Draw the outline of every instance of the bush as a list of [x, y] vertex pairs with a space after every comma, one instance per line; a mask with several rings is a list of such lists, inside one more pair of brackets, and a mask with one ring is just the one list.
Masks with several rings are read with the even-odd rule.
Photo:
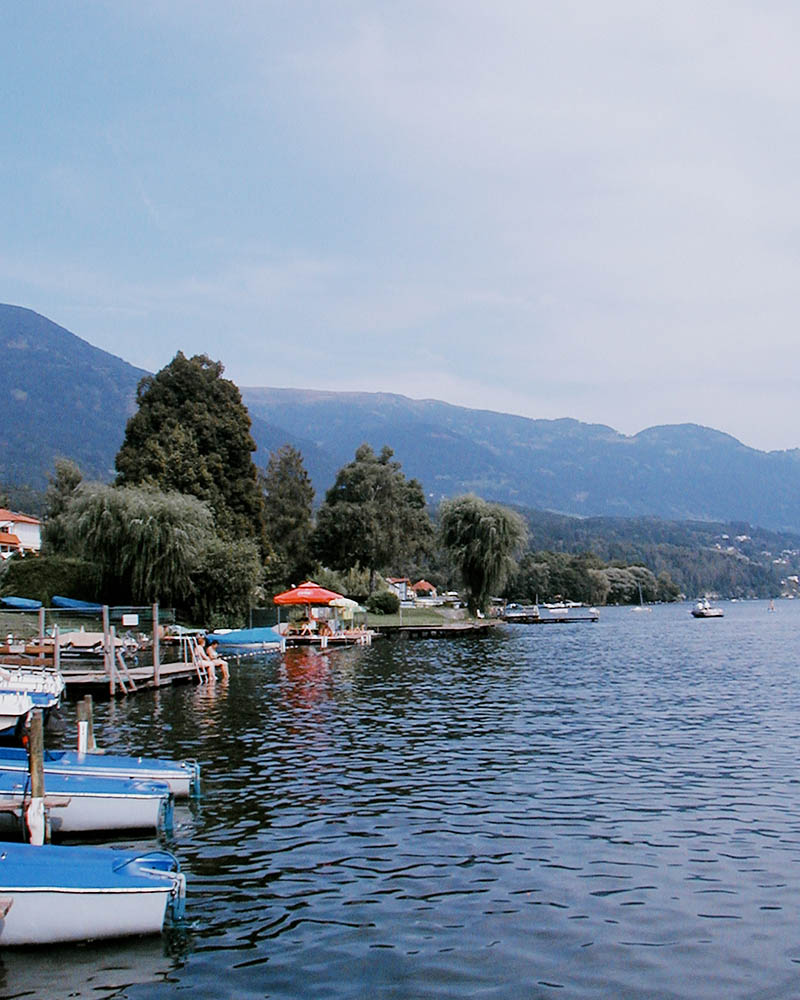
[[378, 592], [371, 595], [368, 599], [366, 603], [367, 610], [371, 613], [376, 614], [397, 614], [400, 607], [400, 600], [396, 593], [387, 590]]
[[88, 561], [60, 556], [28, 556], [23, 558], [12, 557], [6, 564], [2, 578], [2, 592], [4, 596], [11, 595], [39, 600], [49, 607], [54, 594], [92, 601], [101, 600], [100, 573], [99, 567]]

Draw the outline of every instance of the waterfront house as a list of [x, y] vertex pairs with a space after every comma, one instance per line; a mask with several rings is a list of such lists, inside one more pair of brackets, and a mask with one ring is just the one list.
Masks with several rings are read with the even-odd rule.
[[38, 553], [41, 548], [41, 523], [36, 517], [0, 508], [0, 557], [6, 558], [14, 552], [29, 553]]

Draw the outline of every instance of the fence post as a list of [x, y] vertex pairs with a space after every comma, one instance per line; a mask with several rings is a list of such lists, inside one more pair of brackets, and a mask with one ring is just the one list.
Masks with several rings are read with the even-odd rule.
[[44, 661], [44, 647], [45, 625], [45, 609], [43, 606], [39, 608], [38, 617], [38, 645], [39, 649], [38, 658], [40, 661]]

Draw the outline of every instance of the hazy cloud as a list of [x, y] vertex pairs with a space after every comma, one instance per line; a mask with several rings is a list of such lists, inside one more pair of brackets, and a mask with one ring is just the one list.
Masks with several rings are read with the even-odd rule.
[[798, 186], [800, 71], [794, 50], [800, 11], [787, 2], [706, 4], [613, 0], [600, 4], [457, 0], [395, 3], [186, 2], [92, 5], [77, 23], [51, 2], [49, 18], [23, 9], [12, 14], [20, 49], [0, 73], [9, 95], [0, 118], [17, 145], [0, 160], [0, 206], [6, 237], [0, 268], [5, 300], [29, 306], [136, 363], [157, 367], [179, 349], [211, 352], [241, 383], [387, 390], [537, 416], [573, 416], [634, 432], [651, 423], [690, 421], [710, 424], [763, 448], [800, 445], [789, 416], [794, 394], [785, 374], [800, 362], [797, 268], [800, 221]]

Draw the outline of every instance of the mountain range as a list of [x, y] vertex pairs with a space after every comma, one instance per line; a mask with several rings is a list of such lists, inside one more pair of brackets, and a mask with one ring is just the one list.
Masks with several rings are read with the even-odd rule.
[[[800, 532], [800, 450], [765, 452], [750, 448], [726, 433], [692, 424], [653, 427], [629, 437], [609, 427], [570, 419], [540, 420], [385, 393], [328, 392], [286, 388], [240, 387], [250, 414], [259, 465], [265, 465], [269, 452], [287, 442], [301, 450], [319, 498], [365, 440], [377, 450], [388, 443], [407, 475], [418, 477], [431, 501], [468, 491], [512, 505], [586, 517], [657, 517], [671, 520], [738, 521], [773, 529]], [[0, 438], [0, 484], [43, 488], [58, 456], [73, 458], [88, 478], [111, 479], [128, 416], [134, 411], [136, 384], [147, 372], [95, 347], [32, 310], [0, 304], [0, 345], [5, 363], [0, 367], [0, 418], [6, 431]]]

